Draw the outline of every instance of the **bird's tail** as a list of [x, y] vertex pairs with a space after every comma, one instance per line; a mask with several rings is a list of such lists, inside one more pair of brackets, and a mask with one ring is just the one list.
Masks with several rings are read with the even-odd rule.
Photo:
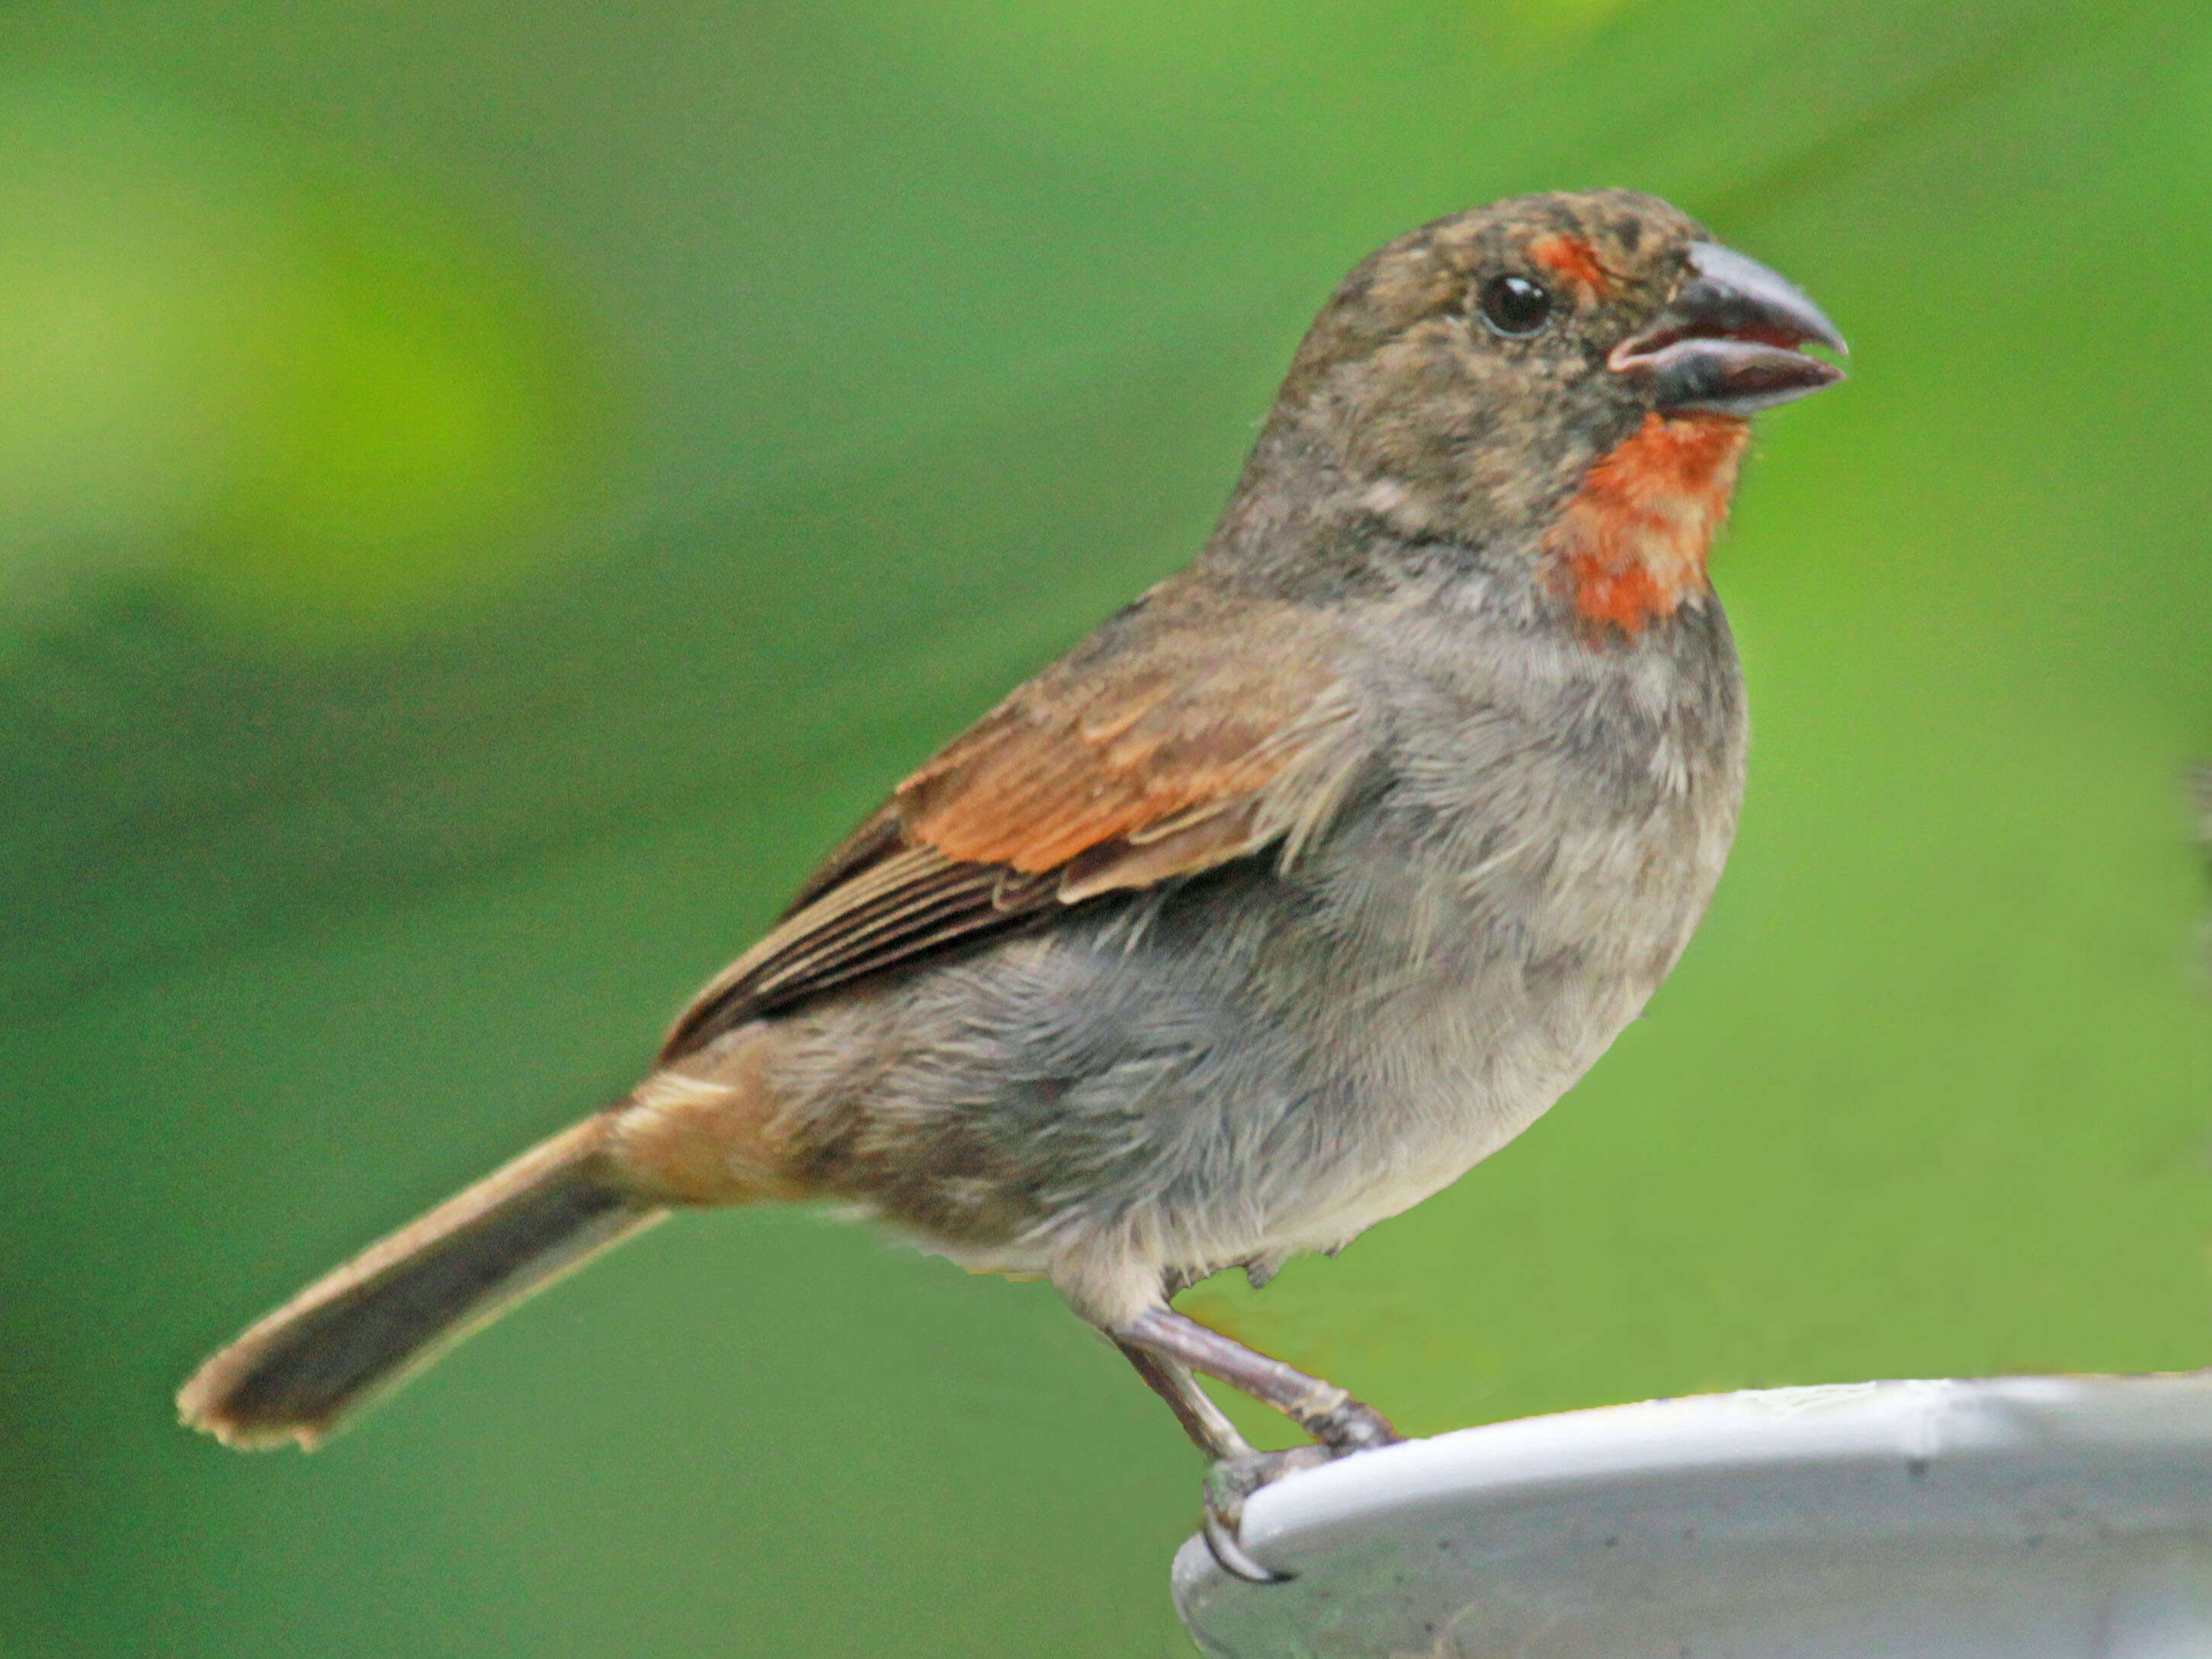
[[312, 1449], [346, 1415], [394, 1385], [445, 1347], [595, 1254], [659, 1218], [666, 1211], [623, 1181], [608, 1152], [616, 1112], [585, 1120], [538, 1146], [314, 1283], [206, 1361], [180, 1390], [177, 1402], [183, 1421], [234, 1446], [258, 1447], [294, 1440]]

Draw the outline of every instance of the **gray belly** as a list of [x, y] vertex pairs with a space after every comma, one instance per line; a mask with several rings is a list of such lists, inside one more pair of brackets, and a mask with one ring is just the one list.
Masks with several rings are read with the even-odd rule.
[[1435, 1191], [1524, 1128], [1584, 1072], [1655, 989], [1703, 908], [1724, 848], [1674, 813], [1640, 825], [1554, 825], [1522, 848], [1474, 846], [1424, 807], [1413, 816], [1379, 801], [1359, 811], [1290, 873], [1252, 860], [1146, 897], [1109, 899], [1048, 929], [878, 988], [795, 1021], [774, 1078], [778, 1096], [799, 1104], [800, 1133], [836, 1188], [935, 1248], [979, 1266], [1150, 1280], [1336, 1244]]
[[781, 1022], [773, 1090], [817, 1180], [937, 1249], [978, 1267], [1048, 1273], [1085, 1313], [1109, 1324], [1157, 1296], [1161, 1280], [1340, 1243], [1444, 1185], [1524, 1128], [1591, 1066], [1671, 969], [1711, 896], [1734, 830], [1741, 781], [1742, 727], [1731, 655], [1717, 615], [1707, 673], [1635, 663], [1571, 705], [1476, 727], [1449, 719], [1452, 687], [1440, 679], [1425, 750], [1405, 744], [1291, 870], [1255, 859], [1145, 895], [1105, 897], [1042, 928], [860, 990]]

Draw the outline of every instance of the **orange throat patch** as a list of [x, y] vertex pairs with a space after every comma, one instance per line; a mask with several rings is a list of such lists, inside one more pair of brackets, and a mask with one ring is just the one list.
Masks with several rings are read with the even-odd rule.
[[1672, 615], [1687, 598], [1708, 592], [1707, 549], [1725, 516], [1749, 428], [1741, 417], [1709, 414], [1664, 416], [1654, 412], [1636, 433], [1592, 465], [1546, 544], [1553, 575], [1583, 622], [1599, 628], [1610, 624], [1632, 638], [1653, 619]]

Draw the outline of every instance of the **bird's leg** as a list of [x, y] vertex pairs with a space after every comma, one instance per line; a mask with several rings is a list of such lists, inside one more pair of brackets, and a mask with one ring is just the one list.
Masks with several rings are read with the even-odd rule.
[[1389, 1443], [1399, 1438], [1378, 1411], [1352, 1398], [1345, 1389], [1251, 1349], [1167, 1307], [1149, 1308], [1113, 1334], [1125, 1350], [1134, 1346], [1220, 1380], [1286, 1415], [1331, 1451], [1340, 1455]]
[[[1206, 1483], [1204, 1532], [1210, 1548], [1225, 1571], [1256, 1583], [1280, 1582], [1289, 1577], [1261, 1565], [1243, 1547], [1239, 1535], [1244, 1503], [1253, 1492], [1291, 1471], [1397, 1440], [1388, 1420], [1340, 1388], [1252, 1350], [1163, 1305], [1146, 1310], [1112, 1334], [1146, 1380], [1167, 1400], [1194, 1440], [1215, 1460]], [[1252, 1450], [1189, 1378], [1191, 1370], [1216, 1377], [1287, 1415], [1320, 1443], [1273, 1453]], [[1141, 1352], [1160, 1366], [1158, 1375], [1138, 1357]]]
[[1115, 1343], [1146, 1383], [1164, 1400], [1189, 1437], [1209, 1459], [1218, 1461], [1252, 1453], [1253, 1449], [1220, 1407], [1199, 1387], [1188, 1367], [1118, 1338]]

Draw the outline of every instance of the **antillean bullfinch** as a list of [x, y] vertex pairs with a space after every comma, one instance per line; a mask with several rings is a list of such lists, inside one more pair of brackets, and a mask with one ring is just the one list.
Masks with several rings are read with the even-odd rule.
[[[1245, 1497], [1284, 1470], [1394, 1439], [1376, 1410], [1174, 1311], [1178, 1288], [1232, 1265], [1261, 1281], [1293, 1252], [1333, 1249], [1449, 1183], [1550, 1108], [1638, 1013], [1683, 951], [1720, 874], [1739, 814], [1747, 728], [1737, 655], [1705, 568], [1756, 411], [1830, 386], [1840, 374], [1799, 348], [1844, 343], [1804, 295], [1650, 196], [1607, 191], [1520, 198], [1438, 221], [1382, 247], [1340, 283], [1305, 337], [1218, 526], [1194, 563], [1132, 603], [911, 774], [808, 879], [778, 925], [700, 994], [630, 1095], [529, 1152], [306, 1290], [208, 1361], [179, 1395], [185, 1419], [236, 1445], [316, 1442], [364, 1398], [552, 1275], [679, 1207], [835, 1200], [971, 1268], [1042, 1275], [1128, 1357], [1210, 1458], [1206, 1534], [1230, 1571], [1267, 1578], [1237, 1535]], [[1213, 1376], [1290, 1415], [1316, 1443], [1255, 1453], [1193, 1379]]]

